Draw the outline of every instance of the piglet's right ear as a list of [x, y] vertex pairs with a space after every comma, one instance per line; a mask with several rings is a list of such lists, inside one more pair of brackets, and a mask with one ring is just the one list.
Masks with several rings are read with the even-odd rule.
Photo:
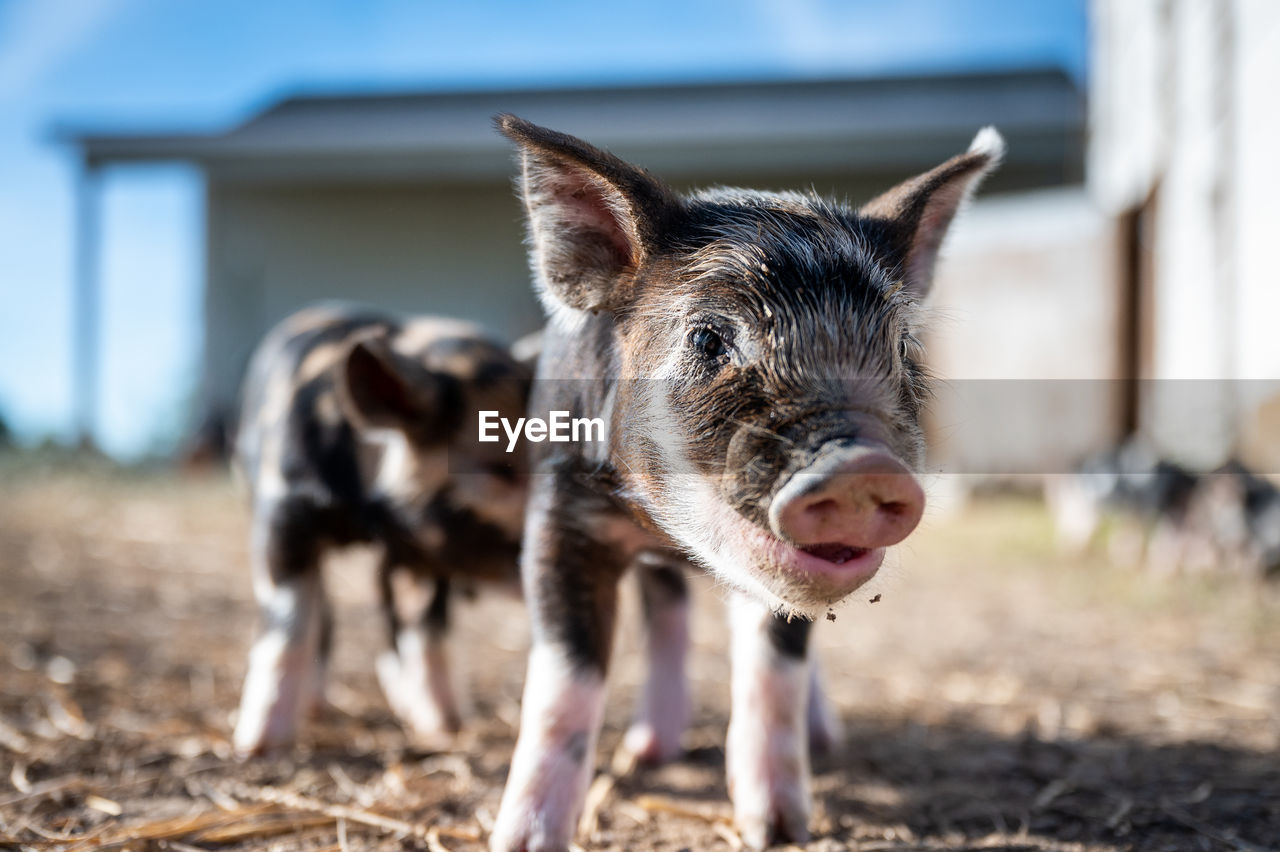
[[519, 187], [527, 210], [532, 267], [540, 295], [554, 320], [578, 312], [616, 309], [626, 305], [628, 276], [659, 246], [681, 204], [669, 188], [642, 170], [576, 138], [538, 126], [509, 114], [496, 117], [497, 129], [519, 146], [522, 171]]
[[435, 418], [439, 404], [435, 375], [402, 361], [385, 341], [377, 338], [365, 338], [352, 343], [339, 367], [336, 385], [340, 405], [359, 429], [391, 429], [412, 434], [425, 430]]

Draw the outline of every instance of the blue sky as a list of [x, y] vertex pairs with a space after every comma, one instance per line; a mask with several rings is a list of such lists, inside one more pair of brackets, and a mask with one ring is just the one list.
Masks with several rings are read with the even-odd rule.
[[[1083, 79], [1085, 64], [1084, 0], [744, 0], [737, 2], [652, 1], [639, 4], [556, 2], [428, 2], [421, 0], [0, 0], [0, 412], [24, 440], [70, 437], [72, 160], [47, 138], [55, 121], [119, 128], [216, 128], [237, 120], [286, 92], [391, 88], [444, 88], [551, 83], [787, 76], [797, 77], [1058, 64]], [[200, 184], [198, 174], [178, 167], [133, 167], [109, 172], [104, 185], [102, 382], [97, 424], [98, 438], [109, 451], [126, 458], [173, 443], [180, 432], [198, 368], [200, 289]]]

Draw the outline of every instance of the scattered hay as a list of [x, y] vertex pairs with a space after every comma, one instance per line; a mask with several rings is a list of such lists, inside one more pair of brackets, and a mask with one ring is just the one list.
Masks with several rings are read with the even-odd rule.
[[[444, 752], [414, 748], [383, 704], [368, 663], [383, 640], [371, 580], [335, 585], [339, 632], [333, 694], [342, 708], [311, 723], [298, 748], [286, 756], [237, 763], [227, 740], [256, 616], [245, 567], [243, 506], [211, 485], [86, 483], [72, 479], [0, 492], [0, 847], [45, 852], [100, 849], [150, 852], [482, 851], [511, 759], [524, 665], [524, 615], [516, 602], [484, 601], [459, 608], [457, 646], [470, 654], [479, 707], [465, 735]], [[975, 504], [959, 525], [939, 525], [912, 546], [911, 582], [894, 585], [883, 601], [814, 631], [824, 670], [848, 726], [849, 745], [840, 753], [815, 760], [815, 851], [1008, 849], [1077, 852], [1211, 848], [1261, 852], [1280, 838], [1280, 657], [1275, 603], [1215, 580], [1190, 590], [1055, 557], [1048, 547], [1033, 552], [1036, 510]], [[641, 768], [621, 754], [591, 784], [580, 843], [592, 848], [738, 849], [723, 777], [727, 664], [714, 593], [699, 580], [691, 664], [697, 708], [688, 757], [664, 768]], [[643, 673], [621, 629], [610, 706], [620, 721]], [[611, 714], [601, 745], [621, 739]]]

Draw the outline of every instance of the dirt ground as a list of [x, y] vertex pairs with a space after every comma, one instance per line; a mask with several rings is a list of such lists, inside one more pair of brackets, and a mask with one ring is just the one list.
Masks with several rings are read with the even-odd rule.
[[[815, 763], [814, 850], [1187, 850], [1280, 848], [1280, 593], [1235, 576], [1158, 577], [1052, 552], [1044, 510], [1032, 500], [988, 499], [926, 524], [874, 583], [816, 629], [819, 652], [849, 735], [845, 747]], [[512, 599], [484, 599], [459, 609], [456, 648], [468, 663], [474, 706], [469, 727], [447, 751], [428, 751], [408, 745], [380, 697], [370, 663], [381, 641], [368, 554], [346, 557], [327, 572], [339, 613], [333, 706], [290, 755], [238, 764], [229, 757], [228, 739], [254, 620], [245, 557], [246, 512], [227, 479], [45, 472], [18, 467], [0, 472], [0, 847], [39, 849], [481, 849], [498, 801], [515, 735], [526, 636], [522, 606]], [[630, 775], [609, 769], [641, 675], [632, 598], [619, 642], [592, 808], [596, 818], [579, 842], [591, 849], [734, 849], [722, 766], [728, 693], [724, 616], [715, 588], [699, 580], [692, 671], [697, 708], [684, 761]]]

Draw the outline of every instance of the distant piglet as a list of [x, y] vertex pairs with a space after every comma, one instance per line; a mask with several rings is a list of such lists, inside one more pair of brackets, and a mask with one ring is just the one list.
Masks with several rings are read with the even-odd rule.
[[657, 758], [677, 752], [683, 715], [669, 712], [683, 678], [686, 606], [679, 574], [648, 571], [645, 555], [675, 549], [737, 591], [732, 613], [732, 715], [727, 738], [728, 777], [738, 828], [749, 846], [807, 838], [809, 809], [807, 641], [812, 619], [874, 576], [888, 548], [912, 533], [924, 510], [924, 494], [912, 472], [922, 461], [921, 411], [929, 389], [917, 334], [939, 247], [956, 210], [1000, 157], [1003, 143], [994, 129], [981, 132], [970, 149], [856, 209], [808, 195], [720, 189], [683, 197], [646, 172], [575, 138], [506, 115], [499, 129], [518, 145], [535, 283], [550, 318], [530, 412], [573, 411], [608, 423], [607, 441], [537, 444], [522, 573], [534, 631], [519, 737], [491, 842], [494, 852], [567, 849], [586, 794], [604, 709], [604, 683], [612, 646], [619, 577], [638, 564], [646, 594], [652, 683], [675, 695], [643, 704], [628, 744]]
[[414, 735], [428, 740], [460, 726], [458, 702], [451, 689], [445, 649], [450, 589], [485, 579], [514, 585], [527, 488], [523, 456], [496, 444], [476, 441], [478, 411], [491, 410], [512, 418], [523, 414], [529, 389], [530, 369], [470, 324], [434, 318], [397, 319], [339, 307], [307, 309], [286, 319], [266, 337], [249, 365], [234, 458], [252, 493], [251, 560], [255, 595], [261, 608], [262, 630], [252, 649], [234, 739], [237, 752], [248, 755], [292, 743], [301, 716], [321, 700], [331, 636], [331, 612], [322, 588], [321, 557], [331, 549], [355, 543], [374, 543], [383, 550], [379, 576], [391, 647], [378, 659], [377, 671], [390, 705]]

